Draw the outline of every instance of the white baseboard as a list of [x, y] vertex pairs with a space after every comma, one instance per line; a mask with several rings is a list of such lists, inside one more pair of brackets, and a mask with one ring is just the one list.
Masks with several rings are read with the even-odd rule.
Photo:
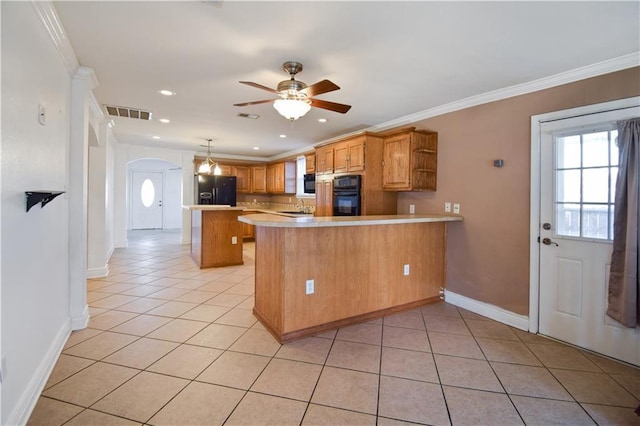
[[454, 305], [486, 317], [522, 330], [528, 331], [529, 327], [529, 320], [528, 316], [517, 314], [494, 305], [479, 301], [445, 290], [445, 301]]
[[89, 308], [86, 304], [81, 315], [76, 317], [72, 317], [70, 327], [71, 325], [71, 330], [81, 330], [86, 328], [88, 324], [89, 320]]
[[114, 241], [114, 248], [127, 248], [128, 246], [128, 242], [125, 238], [125, 240], [118, 241]]
[[55, 365], [67, 341], [71, 331], [70, 322], [66, 320], [54, 339], [52, 343], [38, 367], [8, 418], [7, 425], [26, 425]]
[[87, 269], [86, 273], [86, 277], [90, 279], [91, 278], [102, 278], [108, 276], [109, 272], [108, 264], [106, 264], [102, 267], [98, 268], [91, 268]]

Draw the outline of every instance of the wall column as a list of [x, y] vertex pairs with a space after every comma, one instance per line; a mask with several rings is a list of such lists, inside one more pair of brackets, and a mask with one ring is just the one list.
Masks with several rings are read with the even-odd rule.
[[88, 139], [90, 116], [89, 105], [92, 89], [96, 87], [98, 83], [93, 69], [85, 67], [80, 67], [72, 78], [71, 85], [69, 159], [67, 192], [69, 204], [69, 264], [70, 308], [71, 330], [85, 329], [89, 318], [86, 289], [87, 247], [87, 199], [88, 177]]
[[87, 236], [88, 240], [87, 251], [87, 278], [104, 277], [108, 275], [109, 248], [107, 244], [107, 186], [108, 178], [107, 174], [108, 124], [111, 120], [104, 120], [99, 125], [99, 132], [95, 145], [89, 140], [88, 197], [88, 217]]

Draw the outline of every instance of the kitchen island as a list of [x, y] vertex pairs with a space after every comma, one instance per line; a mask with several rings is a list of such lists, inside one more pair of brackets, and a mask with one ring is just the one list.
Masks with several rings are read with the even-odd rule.
[[255, 273], [255, 300], [254, 313], [262, 323], [281, 343], [353, 323], [369, 320], [438, 300], [445, 283], [447, 222], [461, 221], [463, 217], [434, 215], [322, 217], [291, 218], [269, 214], [242, 215], [238, 220], [256, 226]]
[[238, 217], [244, 209], [243, 207], [235, 207], [220, 205], [194, 205], [182, 207], [191, 211], [191, 256], [200, 268], [218, 267], [243, 264], [242, 249], [242, 224], [238, 221]]

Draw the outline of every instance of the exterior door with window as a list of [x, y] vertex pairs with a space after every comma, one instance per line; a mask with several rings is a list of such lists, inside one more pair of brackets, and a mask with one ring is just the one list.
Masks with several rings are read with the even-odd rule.
[[545, 123], [541, 127], [540, 282], [539, 333], [640, 366], [640, 328], [627, 328], [606, 316], [609, 270], [612, 247], [615, 188], [618, 166], [618, 151], [615, 143], [617, 134], [615, 114], [606, 113]]
[[163, 209], [162, 205], [163, 185], [163, 172], [150, 172], [132, 171], [131, 199], [131, 229], [161, 229], [163, 226]]

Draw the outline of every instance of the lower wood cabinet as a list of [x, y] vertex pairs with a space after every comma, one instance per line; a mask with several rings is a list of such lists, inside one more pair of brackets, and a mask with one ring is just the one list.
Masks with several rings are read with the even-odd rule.
[[333, 179], [328, 179], [326, 180], [316, 180], [315, 186], [316, 192], [316, 199], [315, 216], [333, 216]]

